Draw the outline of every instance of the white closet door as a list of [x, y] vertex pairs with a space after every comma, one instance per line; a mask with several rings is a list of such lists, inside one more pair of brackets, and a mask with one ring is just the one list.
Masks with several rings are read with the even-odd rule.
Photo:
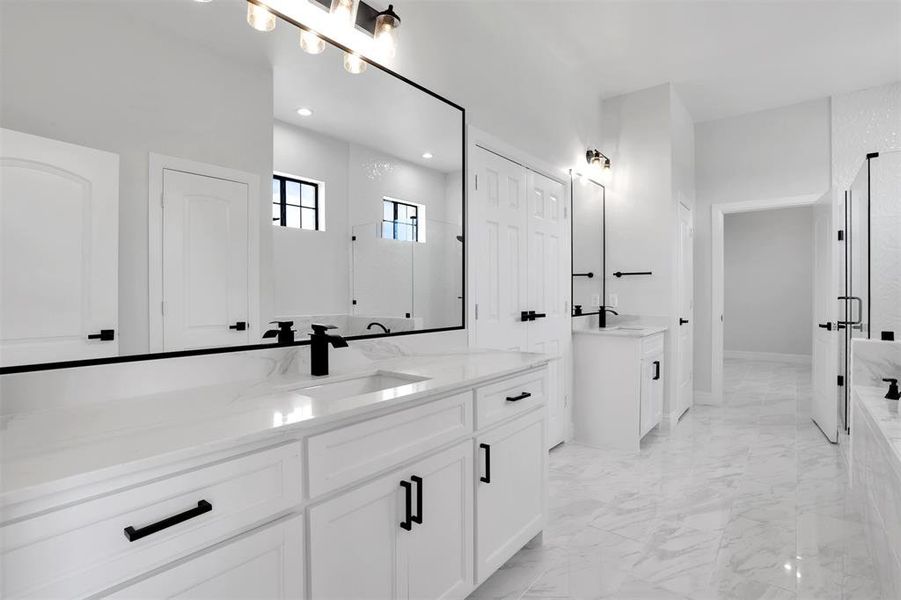
[[569, 249], [566, 245], [566, 229], [568, 221], [564, 207], [564, 185], [534, 172], [528, 172], [528, 309], [536, 313], [535, 320], [528, 323], [528, 350], [558, 357], [549, 365], [547, 402], [548, 412], [548, 442], [549, 448], [563, 441], [565, 436], [565, 363], [562, 357], [572, 335], [567, 300], [570, 290], [565, 281], [570, 274], [565, 270]]
[[836, 380], [837, 373], [839, 333], [834, 318], [837, 313], [836, 306], [835, 255], [838, 246], [833, 221], [832, 193], [828, 193], [814, 205], [814, 260], [813, 279], [814, 283], [812, 368], [813, 387], [812, 417], [830, 442], [837, 443], [838, 427], [838, 402]]
[[206, 176], [166, 169], [163, 176], [163, 344], [166, 352], [196, 348], [248, 344], [249, 340], [249, 227], [248, 223], [249, 193], [247, 184]]
[[679, 326], [677, 331], [676, 374], [676, 405], [675, 416], [679, 417], [693, 405], [693, 328], [694, 324], [693, 309], [693, 228], [691, 211], [680, 203], [679, 208], [678, 288], [678, 296]]
[[[0, 303], [0, 364], [10, 365], [114, 356], [118, 354], [118, 239], [119, 157], [114, 154], [2, 128], [0, 132]], [[113, 339], [88, 339], [89, 335], [99, 334], [101, 330], [113, 331]]]
[[526, 331], [527, 323], [521, 321], [520, 312], [528, 309], [527, 282], [528, 238], [526, 199], [526, 169], [479, 147], [473, 154], [475, 171], [477, 179], [474, 203], [474, 224], [476, 243], [471, 261], [477, 273], [475, 296], [477, 311], [475, 326], [476, 347], [524, 351], [527, 347]]

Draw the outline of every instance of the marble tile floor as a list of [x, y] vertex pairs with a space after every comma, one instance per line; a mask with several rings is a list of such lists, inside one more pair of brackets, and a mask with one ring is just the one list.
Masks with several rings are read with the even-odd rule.
[[847, 468], [838, 446], [829, 444], [810, 418], [810, 366], [805, 365], [729, 359], [725, 365], [724, 406], [694, 406], [671, 432], [653, 431], [643, 442], [640, 454], [590, 448], [570, 443], [557, 448], [550, 455], [550, 518], [541, 543], [534, 543], [519, 552], [470, 596], [471, 600], [504, 599], [573, 599], [692, 600], [725, 599], [883, 600], [865, 541], [860, 515], [847, 484]]

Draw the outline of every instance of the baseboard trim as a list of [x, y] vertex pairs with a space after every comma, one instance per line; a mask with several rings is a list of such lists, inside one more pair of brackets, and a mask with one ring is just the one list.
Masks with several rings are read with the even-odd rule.
[[811, 364], [811, 355], [791, 354], [760, 352], [742, 351], [726, 350], [724, 353], [724, 358], [731, 359], [743, 359], [801, 364]]
[[702, 391], [694, 390], [694, 403], [701, 405], [717, 406], [722, 404], [721, 399], [719, 398], [715, 398], [711, 392]]

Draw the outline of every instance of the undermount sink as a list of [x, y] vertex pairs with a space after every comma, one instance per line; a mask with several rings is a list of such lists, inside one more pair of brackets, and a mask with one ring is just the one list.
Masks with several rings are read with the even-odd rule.
[[317, 399], [325, 400], [345, 398], [375, 392], [398, 388], [414, 383], [424, 381], [428, 378], [392, 373], [377, 372], [372, 374], [294, 389], [297, 393]]

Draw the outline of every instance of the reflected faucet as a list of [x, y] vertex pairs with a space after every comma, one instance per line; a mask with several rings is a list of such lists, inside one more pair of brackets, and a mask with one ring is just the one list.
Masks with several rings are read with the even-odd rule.
[[333, 325], [324, 325], [312, 324], [313, 333], [310, 336], [311, 341], [310, 345], [311, 349], [311, 376], [323, 376], [329, 374], [328, 351], [329, 344], [336, 348], [348, 347], [347, 341], [342, 337], [338, 335], [327, 334], [326, 331], [332, 329], [338, 329]]
[[613, 309], [605, 306], [599, 306], [599, 328], [607, 328], [607, 312], [611, 313], [618, 316], [620, 314]]
[[367, 325], [366, 330], [371, 330], [372, 327], [376, 326], [381, 328], [385, 334], [389, 334], [391, 330], [384, 325], [378, 322], [372, 322]]
[[279, 345], [289, 345], [294, 343], [294, 336], [293, 321], [272, 321], [271, 324], [275, 324], [279, 327], [276, 329], [270, 329], [265, 332], [262, 337], [265, 339], [276, 338]]

